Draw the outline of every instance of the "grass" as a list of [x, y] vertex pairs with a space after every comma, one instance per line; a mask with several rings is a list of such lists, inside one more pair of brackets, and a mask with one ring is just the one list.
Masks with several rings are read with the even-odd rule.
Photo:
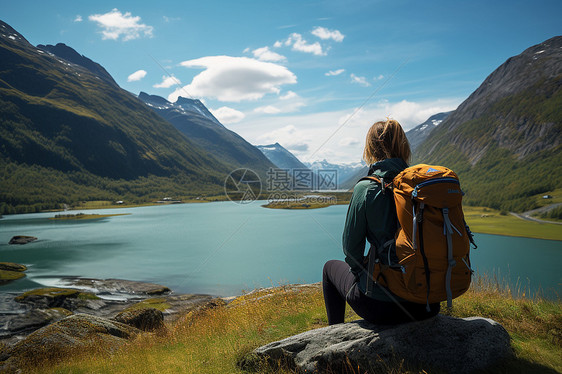
[[[533, 197], [539, 207], [557, 203], [562, 203], [562, 188], [560, 188], [551, 191], [535, 195]], [[549, 199], [545, 199], [542, 197], [546, 195], [549, 195], [553, 197]]]
[[[97, 200], [93, 201], [83, 201], [78, 203], [71, 208], [76, 210], [81, 209], [103, 209], [126, 208], [153, 206], [170, 205], [165, 203], [158, 203], [154, 201], [140, 203], [136, 203], [124, 201], [121, 205], [113, 201], [103, 200]], [[184, 203], [199, 203], [210, 202], [223, 201], [227, 200], [227, 197], [223, 195], [214, 195], [212, 196], [203, 196], [196, 198], [191, 198], [185, 197], [179, 199]]]
[[[259, 346], [311, 329], [326, 326], [327, 322], [321, 290], [316, 286], [284, 286], [255, 292], [239, 298], [227, 305], [190, 312], [178, 321], [168, 324], [166, 329], [155, 334], [146, 333], [112, 355], [92, 355], [86, 352], [54, 366], [46, 365], [33, 369], [34, 372], [43, 373], [237, 373], [243, 372], [237, 365], [238, 361]], [[466, 294], [455, 300], [453, 310], [449, 312], [443, 308], [443, 312], [457, 317], [480, 316], [491, 318], [502, 324], [511, 335], [516, 358], [510, 362], [505, 362], [494, 372], [517, 373], [529, 372], [548, 373], [562, 370], [562, 310], [560, 301], [551, 301], [540, 299], [513, 298], [510, 290], [492, 280], [480, 278]], [[389, 368], [389, 373], [406, 373], [423, 372], [404, 368], [398, 362], [396, 367]], [[291, 373], [291, 370], [280, 368], [261, 368], [260, 372], [281, 373]], [[346, 321], [359, 319], [348, 307]]]
[[151, 299], [146, 299], [132, 305], [125, 310], [128, 311], [135, 310], [139, 309], [154, 308], [161, 311], [165, 311], [165, 310], [170, 308], [172, 306], [168, 303], [167, 303], [165, 298], [149, 298]]
[[274, 209], [315, 209], [322, 208], [334, 205], [344, 205], [348, 204], [351, 196], [351, 192], [315, 193], [312, 195], [308, 193], [299, 192], [290, 194], [284, 193], [272, 193], [267, 199], [270, 201], [266, 204], [262, 205], [262, 207]]
[[523, 237], [553, 240], [562, 240], [562, 226], [555, 224], [534, 222], [521, 219], [509, 214], [502, 215], [500, 211], [488, 208], [464, 206], [463, 208], [466, 220], [472, 231], [478, 233]]
[[79, 203], [72, 207], [74, 209], [100, 209], [123, 208], [127, 208], [138, 207], [156, 205], [158, 204], [154, 203], [129, 203], [125, 202], [122, 204], [118, 204], [112, 201], [100, 200], [94, 201], [84, 201]]
[[79, 299], [88, 300], [95, 300], [100, 298], [92, 293], [88, 292], [84, 292], [76, 289], [64, 288], [40, 288], [38, 289], [30, 290], [15, 298], [16, 301], [25, 301], [28, 297], [41, 296], [54, 298], [57, 297], [74, 297]]

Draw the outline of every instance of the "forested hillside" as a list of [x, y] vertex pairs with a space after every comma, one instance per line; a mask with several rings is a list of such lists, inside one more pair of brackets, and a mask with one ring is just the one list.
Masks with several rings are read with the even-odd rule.
[[8, 25], [0, 21], [0, 155], [0, 213], [35, 211], [74, 203], [81, 200], [123, 200], [144, 201], [169, 195], [185, 197], [208, 193], [219, 193], [229, 168], [185, 138], [170, 124], [161, 118], [131, 94], [85, 67], [75, 64], [29, 44], [25, 38]]
[[457, 108], [445, 121], [432, 131], [431, 136], [418, 147], [414, 155], [414, 162], [436, 163], [450, 167], [459, 174], [467, 203], [473, 205], [482, 205], [504, 210], [521, 211], [533, 208], [537, 201], [532, 196], [562, 187], [562, 37], [556, 37], [529, 48], [519, 55], [509, 59], [491, 74], [474, 93]]

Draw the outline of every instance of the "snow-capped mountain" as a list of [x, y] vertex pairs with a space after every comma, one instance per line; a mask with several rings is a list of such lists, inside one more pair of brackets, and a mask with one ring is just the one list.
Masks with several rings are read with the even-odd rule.
[[274, 165], [255, 147], [249, 143], [239, 135], [223, 126], [211, 113], [200, 100], [180, 97], [174, 104], [162, 97], [141, 92], [138, 97], [148, 106], [159, 115], [170, 123], [191, 141], [197, 144], [218, 159], [227, 164], [233, 169], [243, 167], [252, 169], [261, 176], [266, 176], [266, 171]]
[[278, 143], [267, 145], [257, 145], [256, 147], [274, 164], [279, 168], [284, 169], [307, 169], [307, 167], [295, 156], [289, 151], [283, 147]]
[[419, 145], [428, 137], [432, 130], [446, 119], [452, 112], [452, 111], [448, 112], [444, 112], [436, 114], [427, 119], [426, 121], [412, 129], [406, 132], [406, 135], [410, 144], [413, 153]]
[[176, 102], [172, 103], [162, 97], [155, 95], [151, 95], [141, 92], [138, 97], [152, 108], [161, 110], [170, 109], [174, 109], [179, 114], [193, 114], [204, 117], [223, 127], [223, 126], [206, 107], [199, 99], [191, 99], [180, 96]]
[[307, 162], [303, 162], [306, 166], [316, 172], [319, 170], [335, 170], [337, 173], [337, 180], [338, 188], [339, 190], [345, 181], [346, 181], [365, 166], [360, 162], [356, 163], [352, 163], [338, 164], [331, 163], [324, 159], [325, 160], [320, 161], [316, 161], [311, 163]]

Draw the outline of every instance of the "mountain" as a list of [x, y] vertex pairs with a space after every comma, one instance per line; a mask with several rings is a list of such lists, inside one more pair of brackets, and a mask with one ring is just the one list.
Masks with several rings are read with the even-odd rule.
[[452, 112], [452, 111], [448, 112], [444, 112], [436, 114], [432, 116], [427, 120], [421, 124], [406, 132], [406, 135], [410, 144], [413, 153], [422, 142], [428, 137], [432, 130], [446, 119]]
[[170, 124], [132, 95], [87, 68], [33, 46], [22, 35], [0, 20], [0, 168], [4, 171], [0, 175], [0, 213], [24, 212], [57, 207], [64, 203], [71, 204], [80, 200], [134, 200], [143, 201], [164, 196], [192, 196], [203, 192], [218, 193], [222, 188], [227, 166], [184, 137]]
[[267, 145], [257, 145], [256, 147], [277, 167], [283, 169], [308, 169], [300, 160], [289, 151], [283, 147], [278, 143]]
[[248, 142], [236, 133], [226, 128], [212, 115], [201, 101], [180, 97], [174, 104], [161, 97], [141, 92], [138, 97], [156, 113], [170, 123], [187, 138], [229, 166], [227, 172], [242, 167], [251, 169], [263, 177], [269, 168], [275, 167], [260, 150]]
[[51, 45], [43, 45], [39, 44], [37, 48], [52, 54], [69, 62], [83, 67], [87, 69], [92, 73], [100, 78], [113, 85], [117, 86], [117, 84], [109, 73], [101, 65], [78, 53], [72, 48], [62, 43], [57, 43], [55, 46]]
[[487, 77], [477, 90], [473, 93], [441, 124], [431, 132], [431, 136], [416, 149], [413, 160], [422, 160], [427, 163], [435, 163], [451, 167], [459, 174], [467, 203], [475, 205], [483, 205], [501, 209], [518, 211], [530, 209], [536, 205], [534, 195], [562, 187], [562, 36], [557, 36], [527, 49], [520, 54], [510, 58]]
[[304, 164], [315, 172], [317, 173], [320, 170], [328, 171], [335, 170], [337, 175], [337, 189], [345, 189], [344, 184], [347, 181], [360, 170], [365, 166], [360, 163], [354, 164], [349, 163], [347, 164], [335, 164], [331, 163], [324, 159], [325, 160], [320, 161], [316, 161], [312, 163], [305, 162]]

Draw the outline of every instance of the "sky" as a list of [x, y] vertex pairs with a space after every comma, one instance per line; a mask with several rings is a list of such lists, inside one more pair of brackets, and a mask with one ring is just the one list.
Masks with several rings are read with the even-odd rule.
[[178, 96], [200, 99], [223, 124], [257, 146], [278, 142], [303, 161], [327, 160], [333, 163], [360, 163], [366, 132], [372, 123], [387, 118], [397, 119], [407, 131], [439, 112], [453, 110], [475, 90], [490, 73], [509, 58], [532, 46], [562, 33], [562, 0], [507, 1], [473, 0], [469, 1], [369, 0], [310, 1], [306, 0], [216, 1], [45, 1], [28, 0], [0, 2], [0, 19], [9, 24], [34, 45], [63, 43], [105, 67], [121, 87], [137, 95], [142, 91], [175, 101]]

